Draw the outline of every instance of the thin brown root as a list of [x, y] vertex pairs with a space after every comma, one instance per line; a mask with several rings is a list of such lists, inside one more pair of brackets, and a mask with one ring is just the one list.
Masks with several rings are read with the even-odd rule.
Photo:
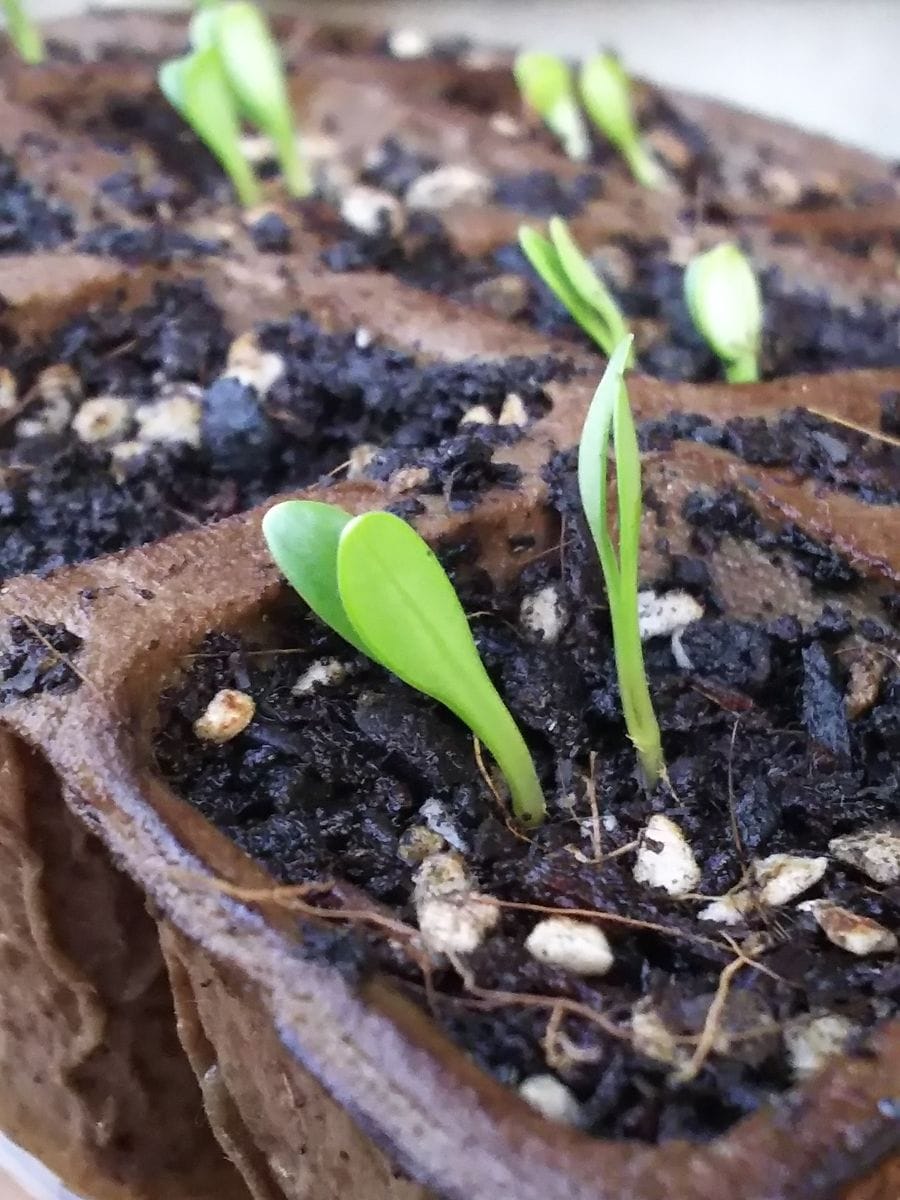
[[542, 1042], [547, 1063], [554, 1071], [565, 1070], [574, 1065], [594, 1065], [603, 1060], [604, 1052], [599, 1046], [592, 1049], [580, 1047], [569, 1038], [561, 1028], [566, 1014], [558, 1002], [551, 1013]]
[[740, 833], [737, 822], [734, 793], [733, 762], [736, 737], [740, 721], [739, 716], [735, 720], [731, 735], [727, 765], [727, 784], [729, 813], [732, 836], [739, 859], [745, 867], [747, 859], [746, 852]]
[[871, 438], [885, 442], [894, 446], [900, 447], [900, 438], [891, 435], [884, 431], [868, 427], [836, 414], [807, 405], [803, 405], [807, 412], [820, 417], [830, 422], [853, 430]]
[[596, 790], [596, 752], [591, 751], [589, 755], [589, 768], [588, 793], [591, 816], [591, 838], [595, 861], [599, 861], [602, 856], [602, 845], [600, 819]]
[[482, 745], [480, 739], [473, 735], [473, 748], [476, 765], [494, 801], [496, 807], [503, 820], [506, 827], [515, 837], [530, 844], [532, 840], [519, 829], [514, 824], [488, 770], [484, 759]]

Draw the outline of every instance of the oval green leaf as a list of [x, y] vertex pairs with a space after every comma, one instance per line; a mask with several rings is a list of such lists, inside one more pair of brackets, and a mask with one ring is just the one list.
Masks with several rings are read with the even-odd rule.
[[349, 643], [362, 652], [367, 653], [344, 609], [338, 588], [337, 571], [338, 544], [343, 531], [351, 520], [350, 514], [334, 505], [312, 501], [285, 501], [274, 506], [263, 516], [262, 529], [269, 551], [282, 573], [316, 615]]
[[516, 815], [530, 824], [540, 821], [544, 814], [544, 800], [529, 751], [513, 719], [493, 685], [479, 657], [465, 613], [446, 574], [433, 552], [413, 528], [391, 513], [374, 512], [353, 519], [342, 532], [338, 548], [337, 574], [340, 597], [350, 622], [372, 656], [407, 684], [439, 701], [459, 717], [483, 741], [497, 761], [508, 782]]

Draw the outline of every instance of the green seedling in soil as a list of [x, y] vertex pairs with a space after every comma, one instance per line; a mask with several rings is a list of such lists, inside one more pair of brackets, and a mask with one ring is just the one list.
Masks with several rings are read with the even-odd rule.
[[439, 701], [464, 722], [492, 753], [508, 784], [514, 814], [524, 825], [538, 825], [546, 815], [544, 797], [530, 753], [518, 727], [490, 679], [479, 656], [465, 613], [446, 573], [427, 544], [408, 524], [390, 513], [372, 512], [354, 518], [335, 506], [309, 501], [288, 501], [275, 505], [263, 518], [263, 531], [270, 553], [286, 578], [319, 617], [351, 644], [413, 688]]
[[218, 52], [212, 47], [208, 47], [162, 65], [158, 75], [159, 85], [166, 98], [217, 158], [228, 175], [242, 206], [250, 208], [259, 204], [261, 196], [259, 185], [241, 149], [240, 142], [240, 127], [232, 93], [227, 81]]
[[551, 289], [573, 318], [596, 343], [607, 356], [629, 335], [628, 325], [614, 298], [574, 240], [565, 221], [560, 216], [553, 216], [548, 223], [549, 239], [526, 225], [519, 228], [519, 243], [529, 262], [545, 284]]
[[[644, 663], [638, 618], [638, 576], [642, 497], [640, 454], [635, 427], [623, 377], [631, 351], [630, 336], [616, 347], [593, 398], [582, 431], [578, 459], [578, 482], [582, 506], [598, 553], [607, 591], [620, 693], [627, 731], [635, 747], [646, 783], [653, 787], [665, 770], [659, 729], [651, 699]], [[616, 471], [618, 551], [614, 545], [608, 506], [607, 471], [610, 440], [614, 448]]]
[[214, 48], [220, 59], [223, 71], [241, 113], [271, 139], [275, 147], [286, 189], [294, 197], [303, 197], [311, 191], [309, 175], [300, 153], [281, 58], [267, 22], [256, 6], [243, 0], [205, 7], [195, 14], [191, 26], [192, 43], [196, 49]]
[[0, 0], [0, 7], [5, 18], [6, 27], [9, 37], [23, 61], [33, 65], [43, 62], [45, 56], [44, 45], [40, 31], [30, 18], [22, 0]]
[[577, 99], [572, 71], [562, 59], [549, 53], [537, 52], [524, 52], [517, 56], [514, 66], [514, 75], [522, 97], [528, 107], [535, 111], [561, 142], [567, 156], [577, 161], [584, 161], [590, 157], [590, 141], [585, 120]]
[[763, 306], [759, 283], [748, 259], [734, 243], [722, 243], [712, 249], [693, 258], [687, 267], [684, 280], [685, 299], [694, 325], [724, 365], [726, 378], [735, 383], [756, 381], [759, 377], [759, 357], [763, 318]]
[[595, 125], [615, 146], [625, 159], [636, 181], [647, 188], [658, 189], [665, 184], [665, 173], [640, 137], [632, 105], [630, 81], [618, 58], [614, 54], [607, 52], [595, 56], [582, 65], [579, 82], [581, 96], [584, 106]]

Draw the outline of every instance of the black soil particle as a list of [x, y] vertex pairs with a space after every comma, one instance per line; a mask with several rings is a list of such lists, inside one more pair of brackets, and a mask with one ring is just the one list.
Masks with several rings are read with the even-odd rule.
[[7, 625], [7, 645], [0, 656], [0, 702], [7, 702], [48, 692], [67, 692], [79, 687], [80, 680], [70, 661], [82, 647], [82, 639], [60, 624], [49, 623], [33, 618], [13, 617]]
[[[646, 661], [670, 770], [671, 789], [642, 790], [622, 722], [607, 614], [590, 539], [576, 511], [571, 455], [561, 455], [549, 475], [554, 502], [567, 521], [564, 563], [547, 555], [527, 566], [517, 584], [499, 593], [475, 566], [469, 545], [438, 547], [468, 610], [482, 658], [529, 742], [548, 798], [550, 819], [526, 841], [510, 832], [476, 769], [468, 732], [440, 706], [415, 694], [354, 652], [286, 597], [264, 645], [221, 634], [209, 636], [180, 683], [164, 697], [156, 749], [160, 768], [179, 793], [283, 881], [338, 878], [359, 886], [413, 925], [413, 867], [404, 856], [413, 830], [427, 823], [462, 851], [476, 887], [500, 900], [555, 907], [594, 909], [665, 925], [669, 935], [608, 927], [616, 964], [602, 980], [587, 980], [535, 962], [522, 945], [538, 916], [505, 909], [499, 927], [468, 960], [480, 988], [573, 998], [598, 1009], [627, 1033], [636, 1004], [651, 1012], [674, 1037], [696, 1038], [730, 954], [715, 925], [697, 919], [702, 901], [671, 899], [634, 881], [629, 850], [596, 864], [590, 835], [589, 754], [594, 750], [603, 855], [633, 843], [652, 814], [665, 811], [684, 831], [702, 871], [699, 894], [718, 896], [741, 883], [749, 854], [827, 855], [830, 838], [898, 818], [900, 689], [890, 665], [871, 708], [852, 721], [845, 716], [843, 650], [866, 629], [834, 610], [818, 627], [783, 613], [764, 626], [711, 615], [685, 630], [682, 641], [692, 669], [677, 666], [667, 638], [646, 643]], [[793, 1082], [783, 1039], [788, 1022], [813, 1012], [845, 1015], [864, 1033], [897, 1009], [900, 974], [889, 959], [855, 958], [827, 941], [812, 919], [790, 905], [774, 914], [751, 912], [746, 922], [769, 939], [762, 961], [774, 974], [745, 971], [725, 1006], [722, 1028], [727, 1044], [690, 1083], [673, 1084], [670, 1066], [576, 1018], [564, 1021], [566, 1036], [597, 1057], [553, 1066], [581, 1102], [588, 1126], [597, 1135], [648, 1140], [713, 1137], [745, 1114], [770, 1103]], [[542, 1046], [549, 1012], [501, 1004], [488, 1013], [474, 1005], [456, 974], [446, 966], [435, 975], [437, 1019], [478, 1063], [511, 1086], [548, 1069]], [[825, 878], [808, 897], [825, 896], [892, 929], [900, 916], [896, 889], [875, 889], [864, 876], [830, 859]], [[222, 747], [198, 741], [191, 724], [221, 687], [246, 689], [257, 702], [257, 717], [244, 733]], [[413, 998], [426, 1003], [420, 974], [377, 939], [360, 935], [354, 969], [386, 969]], [[520, 624], [521, 600], [547, 585], [557, 589], [564, 628], [551, 646]], [[747, 520], [732, 497], [707, 507], [708, 528]], [[331, 684], [311, 684], [305, 672], [320, 659], [337, 659], [344, 673]], [[684, 560], [671, 571], [686, 573], [703, 599], [703, 575]]]
[[86, 233], [79, 243], [78, 249], [85, 253], [116, 259], [132, 265], [142, 264], [167, 265], [175, 261], [194, 259], [219, 253], [222, 243], [208, 239], [199, 238], [178, 229], [159, 225], [148, 227], [126, 227], [111, 223], [98, 226]]
[[[493, 447], [522, 435], [519, 427], [483, 432], [459, 423], [469, 407], [485, 406], [496, 420], [509, 393], [520, 396], [531, 419], [547, 410], [543, 384], [567, 370], [554, 359], [420, 364], [410, 355], [375, 344], [354, 333], [327, 334], [303, 314], [259, 328], [260, 352], [280, 355], [283, 372], [265, 395], [224, 372], [229, 338], [220, 313], [199, 282], [161, 286], [149, 303], [131, 311], [112, 305], [74, 318], [46, 346], [23, 345], [12, 350], [10, 362], [22, 395], [35, 384], [42, 367], [70, 363], [80, 378], [85, 396], [110, 395], [126, 398], [134, 411], [169, 390], [187, 397], [200, 409], [193, 442], [156, 443], [125, 463], [114, 458], [112, 446], [81, 444], [70, 429], [40, 437], [19, 437], [12, 422], [0, 434], [0, 462], [9, 469], [0, 496], [0, 576], [39, 571], [150, 541], [178, 529], [238, 512], [280, 491], [309, 484], [347, 463], [354, 448], [365, 443], [374, 455], [371, 472], [381, 478], [406, 465], [427, 467], [429, 490], [450, 495], [456, 505], [468, 504], [488, 486], [514, 484], [516, 471], [490, 462]], [[40, 415], [42, 405], [36, 400], [25, 416]], [[134, 438], [139, 426], [132, 422], [123, 437]]]
[[501, 176], [496, 180], [493, 198], [494, 202], [533, 216], [548, 218], [557, 215], [567, 218], [577, 215], [588, 201], [598, 198], [602, 193], [601, 177], [594, 173], [585, 173], [572, 180], [561, 180], [551, 171], [537, 170], [522, 174]]
[[20, 177], [13, 159], [0, 149], [0, 254], [52, 249], [73, 238], [75, 231], [74, 217], [67, 205], [39, 194], [34, 186]]

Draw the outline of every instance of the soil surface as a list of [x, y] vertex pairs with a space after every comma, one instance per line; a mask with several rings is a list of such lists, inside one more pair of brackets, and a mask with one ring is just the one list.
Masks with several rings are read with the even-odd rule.
[[[750, 860], [776, 854], [827, 856], [830, 839], [900, 819], [900, 696], [895, 639], [878, 621], [855, 622], [834, 599], [814, 624], [776, 613], [766, 624], [734, 621], [719, 609], [702, 558], [680, 558], [658, 588], [689, 587], [707, 611], [680, 636], [691, 669], [678, 666], [668, 637], [645, 643], [647, 664], [672, 784], [644, 792], [622, 723], [604, 591], [576, 506], [571, 455], [562, 455], [550, 470], [554, 503], [567, 522], [565, 557], [546, 556], [526, 567], [514, 589], [499, 594], [459, 545], [442, 549], [472, 622], [483, 659], [531, 745], [549, 801], [550, 818], [529, 840], [513, 831], [479, 775], [469, 734], [455, 719], [372, 665], [287, 601], [264, 643], [213, 633], [186, 665], [186, 676], [164, 698], [156, 750], [160, 768], [176, 790], [282, 881], [348, 880], [414, 927], [412, 846], [427, 826], [439, 845], [460, 852], [478, 890], [502, 902], [602, 912], [616, 961], [603, 980], [589, 980], [532, 959], [523, 943], [540, 912], [503, 908], [500, 924], [465, 962], [478, 996], [449, 965], [436, 968], [434, 1012], [441, 1024], [476, 1061], [511, 1087], [548, 1070], [547, 1010], [492, 997], [497, 991], [577, 1001], [602, 1014], [617, 1033], [570, 1013], [548, 1061], [576, 1096], [585, 1126], [598, 1135], [654, 1140], [668, 1137], [709, 1138], [790, 1088], [797, 1076], [784, 1047], [806, 1018], [830, 1015], [844, 1022], [853, 1048], [900, 1003], [898, 956], [858, 957], [831, 943], [799, 900], [823, 897], [894, 930], [900, 918], [900, 893], [831, 858], [822, 880], [784, 908], [754, 903], [735, 927], [698, 919], [706, 903], [741, 884]], [[675, 899], [634, 879], [634, 843], [654, 813], [663, 813], [679, 824], [703, 872], [694, 897]], [[356, 974], [385, 969], [423, 1006], [426, 994], [417, 964], [382, 938], [335, 927], [309, 950]], [[672, 1072], [694, 1049], [722, 972], [740, 943], [759, 963], [739, 971], [727, 997], [714, 1051], [694, 1079], [675, 1083]], [[237, 688], [253, 696], [257, 715], [244, 733], [222, 746], [198, 740], [191, 725], [220, 688]], [[552, 586], [563, 625], [558, 640], [546, 643], [519, 619], [522, 600]], [[697, 527], [714, 535], [756, 536], [740, 506], [722, 495], [709, 503]], [[869, 704], [851, 719], [845, 701], [851, 657], [862, 648], [877, 675]], [[311, 685], [307, 671], [322, 659], [340, 662], [339, 678]], [[830, 570], [814, 577], [832, 598], [848, 583]], [[781, 550], [806, 563], [810, 551], [784, 533]], [[644, 1035], [637, 1047], [628, 1036], [636, 1012]], [[616, 915], [661, 928], [631, 928], [615, 923]], [[596, 798], [598, 837], [592, 837], [591, 793]]]

